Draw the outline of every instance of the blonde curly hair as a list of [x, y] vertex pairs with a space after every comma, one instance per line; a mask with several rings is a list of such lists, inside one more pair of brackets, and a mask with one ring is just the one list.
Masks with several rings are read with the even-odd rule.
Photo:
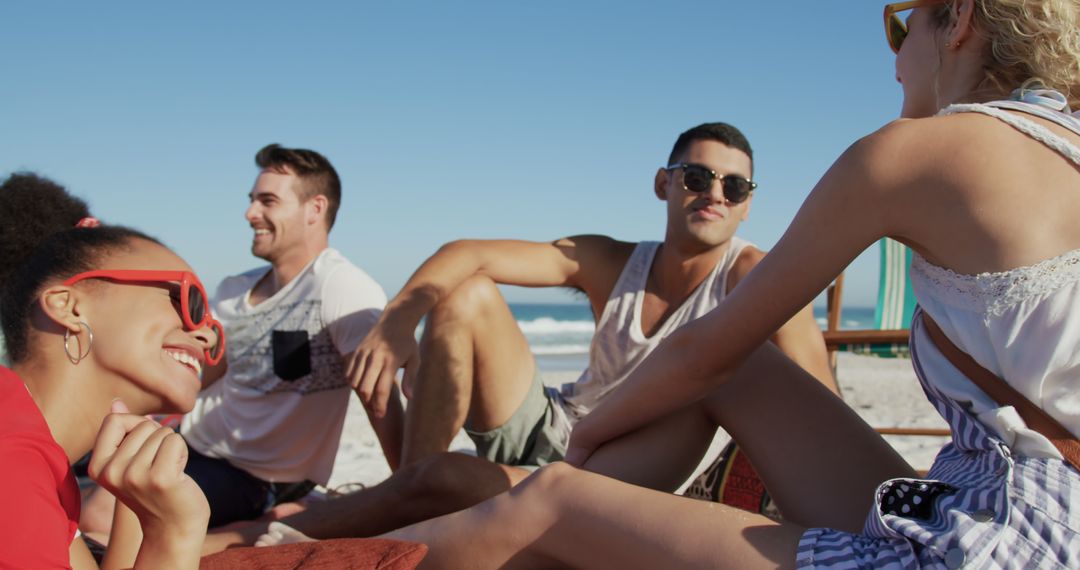
[[[1065, 95], [1074, 109], [1080, 106], [1080, 0], [975, 0], [974, 29], [989, 42], [989, 60], [985, 67], [986, 77], [981, 85], [1007, 94], [1015, 89], [1041, 86], [1057, 90]], [[944, 24], [949, 20], [949, 7], [943, 7], [937, 14], [939, 23]]]

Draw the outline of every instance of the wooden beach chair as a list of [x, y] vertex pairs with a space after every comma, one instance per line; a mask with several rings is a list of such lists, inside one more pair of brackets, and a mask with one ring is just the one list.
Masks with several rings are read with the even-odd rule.
[[916, 303], [908, 273], [912, 255], [911, 249], [894, 240], [886, 238], [879, 241], [880, 261], [879, 285], [873, 329], [853, 330], [840, 330], [844, 274], [840, 275], [827, 290], [827, 325], [824, 335], [832, 366], [835, 372], [837, 353], [841, 351], [887, 357], [907, 356], [909, 327]]

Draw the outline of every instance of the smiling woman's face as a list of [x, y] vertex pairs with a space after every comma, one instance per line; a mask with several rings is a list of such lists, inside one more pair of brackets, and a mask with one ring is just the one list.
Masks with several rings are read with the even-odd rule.
[[[208, 329], [186, 331], [179, 310], [179, 285], [166, 283], [125, 283], [94, 279], [75, 284], [82, 301], [79, 317], [91, 326], [94, 334], [93, 345], [87, 360], [108, 378], [119, 379], [116, 397], [121, 397], [133, 413], [186, 412], [192, 408], [201, 385], [200, 374], [204, 359], [204, 349], [217, 340]], [[96, 266], [100, 269], [129, 269], [193, 271], [184, 261], [166, 247], [136, 238], [128, 247], [110, 254]]]

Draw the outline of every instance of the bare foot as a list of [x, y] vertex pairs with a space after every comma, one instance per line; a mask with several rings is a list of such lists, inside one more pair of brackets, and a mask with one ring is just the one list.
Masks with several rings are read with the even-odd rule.
[[262, 547], [313, 541], [316, 540], [283, 523], [279, 522], [271, 522], [268, 528], [268, 531], [256, 540], [255, 546]]

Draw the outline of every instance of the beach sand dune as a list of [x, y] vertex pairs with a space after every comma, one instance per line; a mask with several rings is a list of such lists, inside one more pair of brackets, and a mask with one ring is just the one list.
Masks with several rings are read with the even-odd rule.
[[[948, 427], [928, 402], [918, 383], [908, 359], [886, 359], [840, 353], [838, 364], [838, 377], [846, 402], [873, 427]], [[390, 470], [382, 458], [377, 441], [358, 400], [354, 398], [350, 405], [342, 441], [342, 449], [329, 486], [333, 489], [349, 484], [349, 488], [374, 485], [389, 476]], [[928, 469], [939, 449], [948, 441], [947, 437], [901, 436], [887, 436], [887, 440], [917, 469]], [[543, 382], [551, 387], [576, 380], [580, 372], [542, 371]], [[471, 441], [461, 432], [452, 444], [452, 449], [467, 452], [474, 449]], [[712, 454], [719, 452], [719, 446], [713, 446]]]

